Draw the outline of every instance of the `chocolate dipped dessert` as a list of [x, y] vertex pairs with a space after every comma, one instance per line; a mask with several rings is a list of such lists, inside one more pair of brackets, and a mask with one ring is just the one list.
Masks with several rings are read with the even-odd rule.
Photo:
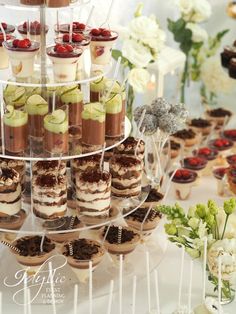
[[[109, 253], [116, 256], [119, 255], [126, 255], [134, 251], [136, 247], [140, 240], [140, 236], [138, 232], [137, 232], [133, 229], [129, 227], [120, 226], [116, 226], [112, 225], [113, 226], [105, 226], [102, 230], [100, 234], [101, 241], [102, 240], [104, 240], [104, 246]], [[109, 228], [108, 232], [107, 233], [107, 228]], [[104, 239], [105, 235], [107, 237]]]
[[201, 177], [207, 165], [208, 161], [206, 158], [202, 157], [197, 157], [197, 156], [195, 157], [188, 157], [184, 158], [183, 163], [183, 167], [187, 169], [194, 170], [198, 175], [198, 177]]
[[34, 176], [46, 174], [48, 174], [50, 173], [56, 176], [58, 175], [62, 176], [66, 175], [66, 162], [64, 161], [53, 160], [49, 161], [38, 161], [33, 164], [32, 171]]
[[216, 126], [221, 127], [224, 125], [226, 117], [228, 119], [230, 119], [232, 116], [232, 112], [223, 108], [215, 108], [217, 109], [207, 110], [205, 114], [205, 115], [208, 120], [214, 122]]
[[27, 272], [31, 274], [35, 273], [42, 264], [47, 261], [47, 260], [53, 253], [55, 248], [55, 244], [48, 238], [46, 237], [43, 239], [42, 252], [41, 249], [42, 236], [25, 236], [27, 237], [22, 237], [16, 240], [11, 244], [19, 250], [21, 251], [18, 253], [14, 250], [10, 250], [16, 258], [18, 262], [22, 267], [27, 269]]
[[130, 227], [140, 232], [145, 236], [147, 236], [151, 234], [153, 230], [155, 230], [160, 221], [162, 217], [161, 213], [153, 209], [152, 208], [149, 212], [149, 209], [145, 207], [141, 207], [137, 209], [137, 210], [125, 217], [125, 220], [129, 227]]
[[195, 145], [199, 143], [199, 136], [191, 129], [185, 129], [178, 131], [171, 136], [175, 139], [174, 140], [184, 144], [185, 149], [187, 149], [191, 148]]
[[6, 109], [7, 109], [6, 113], [5, 113], [3, 118], [4, 124], [4, 132], [5, 148], [7, 152], [12, 153], [21, 154], [25, 152], [27, 150], [28, 146], [28, 114], [25, 112], [19, 110], [15, 110], [13, 106], [8, 105]]
[[39, 175], [33, 178], [33, 210], [35, 215], [40, 218], [45, 219], [54, 219], [62, 216], [66, 213], [67, 207], [67, 181], [65, 176], [52, 174], [52, 173], [45, 174]]
[[[172, 179], [173, 184], [176, 194], [177, 198], [181, 200], [185, 200], [189, 198], [191, 191], [192, 187], [196, 185], [196, 182], [198, 177], [197, 173], [191, 170], [185, 169], [178, 169], [175, 173], [174, 177]], [[170, 177], [172, 174], [173, 173], [170, 173]]]
[[107, 214], [109, 212], [111, 200], [111, 174], [105, 171], [101, 172], [100, 170], [88, 170], [81, 173], [76, 176], [76, 194], [78, 210], [83, 214], [89, 216], [94, 216]]
[[111, 158], [109, 163], [110, 165], [110, 170], [112, 177], [112, 186], [111, 190], [113, 195], [117, 197], [133, 197], [138, 196], [141, 192], [141, 183], [143, 171], [143, 162], [138, 158], [134, 156], [125, 156], [115, 156]]
[[77, 276], [80, 282], [86, 282], [89, 275], [89, 263], [91, 260], [93, 271], [97, 266], [101, 262], [105, 252], [102, 246], [99, 242], [89, 239], [81, 238], [73, 241], [67, 244], [65, 244], [62, 250], [63, 255], [65, 255], [68, 263], [73, 271]]
[[213, 171], [213, 175], [217, 182], [217, 194], [220, 196], [225, 196], [225, 191], [226, 183], [225, 178], [227, 174], [228, 168], [229, 167], [221, 167], [219, 168], [215, 168]]
[[112, 48], [118, 37], [118, 33], [117, 32], [102, 28], [97, 28], [99, 29], [92, 29], [90, 33], [91, 37], [90, 49], [91, 53], [91, 58], [92, 64], [101, 65], [108, 65], [111, 60], [111, 56]]
[[7, 167], [3, 167], [1, 168], [0, 169], [0, 217], [11, 216], [18, 214], [21, 210], [21, 185], [19, 173], [17, 172], [12, 168]]
[[[120, 155], [131, 156], [131, 157], [135, 155], [136, 152], [136, 156], [141, 160], [144, 160], [145, 148], [145, 144], [143, 140], [140, 140], [136, 138], [129, 136], [126, 140], [114, 148], [113, 151], [114, 155]], [[138, 144], [138, 148], [137, 146]]]
[[189, 126], [193, 131], [197, 133], [199, 132], [204, 136], [205, 136], [209, 135], [212, 129], [213, 125], [213, 123], [208, 120], [200, 118], [196, 119], [193, 119], [189, 122]]

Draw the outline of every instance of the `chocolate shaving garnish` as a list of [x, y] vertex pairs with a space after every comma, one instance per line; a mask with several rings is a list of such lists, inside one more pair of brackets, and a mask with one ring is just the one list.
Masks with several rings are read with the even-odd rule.
[[116, 163], [120, 165], [120, 166], [127, 167], [131, 167], [136, 165], [140, 165], [141, 164], [141, 160], [137, 158], [128, 156], [117, 156], [112, 159], [112, 164], [115, 164]]
[[1, 180], [6, 181], [7, 179], [11, 179], [12, 180], [17, 177], [17, 173], [14, 169], [10, 168], [7, 168], [3, 167], [5, 168], [0, 168], [0, 174]]
[[162, 217], [161, 213], [152, 209], [150, 211], [147, 217], [146, 216], [149, 209], [147, 208], [138, 208], [137, 210], [127, 216], [128, 219], [133, 219], [131, 220], [137, 221], [141, 223], [143, 223], [144, 219], [146, 220], [144, 221], [153, 221], [157, 217], [161, 218]]
[[20, 253], [19, 254], [23, 256], [30, 256], [32, 257], [42, 255], [42, 254], [51, 252], [55, 247], [55, 245], [49, 238], [45, 237], [44, 239], [43, 248], [43, 252], [41, 252], [40, 247], [42, 239], [42, 236], [33, 236], [31, 237], [26, 237], [18, 239], [15, 244], [15, 247], [20, 250]]
[[37, 177], [36, 180], [36, 184], [40, 186], [41, 187], [53, 187], [64, 182], [65, 180], [63, 176], [59, 175], [60, 176], [56, 176], [53, 174], [49, 173], [47, 174], [43, 174]]
[[196, 134], [193, 130], [189, 129], [185, 129], [178, 131], [172, 135], [175, 137], [183, 139], [191, 139], [195, 138]]
[[145, 202], [156, 202], [162, 200], [164, 196], [163, 194], [159, 192], [155, 189], [151, 189], [150, 193], [149, 193], [147, 198]]
[[197, 119], [193, 119], [191, 120], [191, 124], [189, 125], [196, 127], [204, 128], [206, 127], [210, 127], [211, 125], [210, 121], [209, 121], [205, 119], [199, 118]]
[[222, 108], [216, 108], [218, 109], [213, 109], [208, 111], [208, 114], [212, 117], [221, 117], [230, 116], [233, 114], [230, 111]]
[[[115, 226], [110, 226], [109, 230], [107, 234], [107, 236], [106, 233], [108, 227], [106, 226], [103, 231], [103, 238], [106, 235], [106, 238], [105, 240], [109, 242], [111, 244], [117, 244], [117, 236], [119, 231], [119, 227]], [[123, 229], [122, 227], [122, 232], [120, 244], [125, 243], [131, 241], [137, 234], [131, 230], [129, 230], [124, 227]]]
[[[80, 240], [75, 240], [71, 242], [70, 242], [73, 248], [73, 258], [79, 260], [91, 260], [91, 258], [99, 252], [100, 246], [96, 244], [90, 243], [92, 242], [85, 240], [87, 239], [78, 239]], [[68, 244], [66, 245], [65, 246], [65, 250], [64, 255], [69, 256], [70, 254], [69, 244]]]
[[92, 169], [93, 170], [88, 170], [84, 172], [80, 175], [80, 179], [86, 182], [93, 183], [98, 183], [100, 181], [104, 181], [106, 182], [110, 180], [110, 174], [107, 172], [101, 172], [100, 170]]

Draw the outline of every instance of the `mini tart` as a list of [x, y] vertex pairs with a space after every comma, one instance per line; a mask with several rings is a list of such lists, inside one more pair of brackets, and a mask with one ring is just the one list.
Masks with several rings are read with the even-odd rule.
[[227, 176], [230, 189], [235, 195], [236, 193], [236, 166], [230, 166], [227, 170]]
[[234, 144], [233, 143], [231, 140], [221, 138], [217, 138], [210, 141], [208, 145], [210, 148], [218, 151], [220, 156], [224, 158], [231, 153], [231, 149], [232, 149]]
[[62, 233], [64, 232], [53, 234], [53, 233], [48, 235], [48, 236], [52, 241], [60, 243], [67, 242], [74, 240], [79, 238], [80, 231], [77, 230], [73, 231], [74, 229], [78, 229], [84, 226], [83, 225], [83, 224], [76, 216], [72, 228], [70, 227], [73, 216], [66, 216], [50, 221], [48, 221], [44, 222], [43, 227], [53, 232], [54, 231], [63, 231], [70, 230], [71, 228], [71, 232]]
[[183, 140], [184, 146], [185, 148], [189, 148], [194, 146], [195, 145], [199, 142], [199, 136], [191, 129], [184, 129], [179, 131], [178, 131], [172, 135], [172, 136], [176, 142], [177, 141], [181, 143]]
[[62, 254], [66, 256], [68, 264], [73, 268], [82, 269], [89, 269], [89, 261], [92, 261], [92, 266], [93, 268], [97, 266], [101, 261], [105, 253], [105, 252], [102, 246], [99, 242], [93, 240], [82, 238], [80, 239], [74, 240], [70, 243], [73, 249], [73, 255], [71, 256], [70, 254], [69, 243], [67, 243], [63, 246], [62, 250]]
[[28, 236], [17, 239], [11, 244], [21, 251], [22, 252], [18, 253], [13, 250], [11, 250], [14, 255], [15, 255], [18, 262], [19, 263], [25, 266], [39, 266], [43, 264], [50, 256], [54, 250], [55, 249], [55, 245], [49, 238], [45, 237], [44, 239], [43, 248], [43, 252], [40, 251], [40, 247], [42, 238], [41, 236]]
[[147, 216], [147, 214], [149, 210], [150, 209], [142, 207], [137, 209], [137, 210], [125, 217], [125, 220], [129, 227], [130, 227], [140, 232], [144, 232], [146, 236], [147, 235], [150, 235], [151, 231], [152, 231], [156, 228], [160, 221], [162, 217], [161, 213], [153, 209], [152, 208]]
[[154, 207], [160, 204], [164, 196], [162, 193], [158, 192], [158, 190], [154, 188], [152, 188], [149, 193], [147, 198], [142, 206], [142, 207], [146, 208], [150, 208], [150, 206]]
[[200, 176], [201, 176], [203, 171], [206, 167], [208, 162], [206, 158], [198, 157], [187, 157], [183, 160], [183, 164], [184, 168], [196, 171], [199, 177]]
[[208, 119], [208, 120], [216, 123], [216, 125], [221, 126], [223, 125], [226, 117], [227, 117], [231, 118], [233, 114], [232, 113], [232, 112], [223, 108], [219, 108], [215, 109], [209, 110], [205, 112], [206, 119]]
[[205, 119], [199, 118], [197, 119], [193, 119], [189, 122], [189, 126], [194, 132], [198, 133], [198, 132], [202, 133], [203, 136], [206, 136], [210, 134], [213, 124], [211, 121]]
[[[109, 227], [105, 226], [101, 231], [100, 236], [101, 240], [104, 240], [104, 244], [104, 246], [109, 253], [113, 255], [125, 255], [131, 253], [135, 249], [137, 245], [140, 240], [140, 235], [133, 229], [129, 227], [126, 227], [122, 226], [121, 239], [121, 243], [118, 243], [118, 237], [119, 227], [113, 225]], [[107, 232], [107, 228], [109, 228], [109, 230], [107, 234], [105, 233]], [[106, 238], [105, 241], [104, 238], [106, 234]]]
[[5, 217], [0, 217], [0, 228], [12, 230], [19, 230], [22, 226], [26, 218], [26, 212], [22, 209], [17, 215]]
[[[197, 173], [191, 170], [187, 169], [178, 169], [175, 174], [172, 180], [175, 190], [177, 198], [181, 200], [185, 200], [189, 198], [191, 192], [191, 188], [196, 185], [196, 180], [197, 182], [198, 177]], [[174, 173], [172, 172], [171, 171], [170, 176]]]
[[224, 176], [227, 174], [228, 168], [226, 167], [218, 167], [220, 168], [215, 168], [212, 173], [213, 173], [213, 175], [217, 181], [217, 194], [220, 196], [224, 196], [225, 192], [225, 182], [223, 180]]

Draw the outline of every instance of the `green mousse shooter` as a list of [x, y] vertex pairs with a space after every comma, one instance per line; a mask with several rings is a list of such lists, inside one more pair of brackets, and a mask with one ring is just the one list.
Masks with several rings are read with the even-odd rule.
[[105, 140], [105, 124], [106, 114], [105, 110], [104, 105], [98, 102], [94, 102], [96, 103], [89, 103], [85, 105], [82, 114], [82, 139], [83, 143], [91, 145], [103, 145]]
[[[122, 101], [125, 101], [126, 99], [126, 94], [125, 87], [126, 86], [122, 87], [119, 81], [115, 81], [115, 83], [112, 89], [111, 94], [111, 95], [114, 94], [121, 94], [122, 96]], [[105, 90], [105, 92], [108, 92], [109, 91], [111, 86], [112, 86], [113, 82], [112, 80], [107, 80]]]
[[36, 137], [42, 137], [44, 133], [44, 129], [43, 125], [44, 125], [43, 121], [44, 117], [48, 112], [49, 108], [47, 101], [39, 95], [36, 94], [29, 97], [26, 102], [25, 108], [28, 113], [29, 117], [29, 125], [30, 135]]
[[7, 85], [4, 91], [3, 92], [4, 100], [6, 104], [7, 105], [11, 105], [15, 107], [16, 108], [20, 108], [24, 106], [26, 101], [27, 97], [26, 89], [25, 88], [21, 86]]
[[106, 135], [110, 137], [114, 137], [119, 136], [122, 134], [122, 127], [123, 129], [122, 120], [122, 95], [120, 94], [111, 94], [109, 99], [105, 102], [106, 114]]
[[45, 131], [44, 136], [44, 147], [46, 151], [53, 153], [57, 153], [59, 154], [68, 152], [68, 117], [67, 112], [61, 109], [57, 109], [50, 114], [47, 114], [44, 118], [44, 127]]
[[4, 121], [5, 147], [6, 151], [7, 151], [11, 153], [22, 153], [27, 149], [28, 143], [28, 113], [23, 111], [14, 109], [13, 105], [8, 105], [6, 108], [6, 113], [4, 114], [3, 121]]
[[103, 77], [99, 79], [90, 83], [90, 98], [91, 102], [95, 102], [99, 101], [101, 95], [103, 94], [106, 87], [107, 78]]

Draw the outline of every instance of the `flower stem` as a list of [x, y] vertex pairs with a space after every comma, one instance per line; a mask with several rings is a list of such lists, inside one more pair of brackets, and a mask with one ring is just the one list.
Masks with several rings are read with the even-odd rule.
[[188, 54], [186, 54], [186, 58], [184, 70], [182, 77], [181, 86], [181, 102], [184, 103], [185, 103], [185, 90], [186, 84], [188, 77], [188, 62], [189, 62], [188, 58]]
[[223, 231], [222, 235], [221, 240], [223, 239], [225, 234], [226, 228], [228, 222], [229, 216], [229, 214], [227, 214], [225, 222]]

